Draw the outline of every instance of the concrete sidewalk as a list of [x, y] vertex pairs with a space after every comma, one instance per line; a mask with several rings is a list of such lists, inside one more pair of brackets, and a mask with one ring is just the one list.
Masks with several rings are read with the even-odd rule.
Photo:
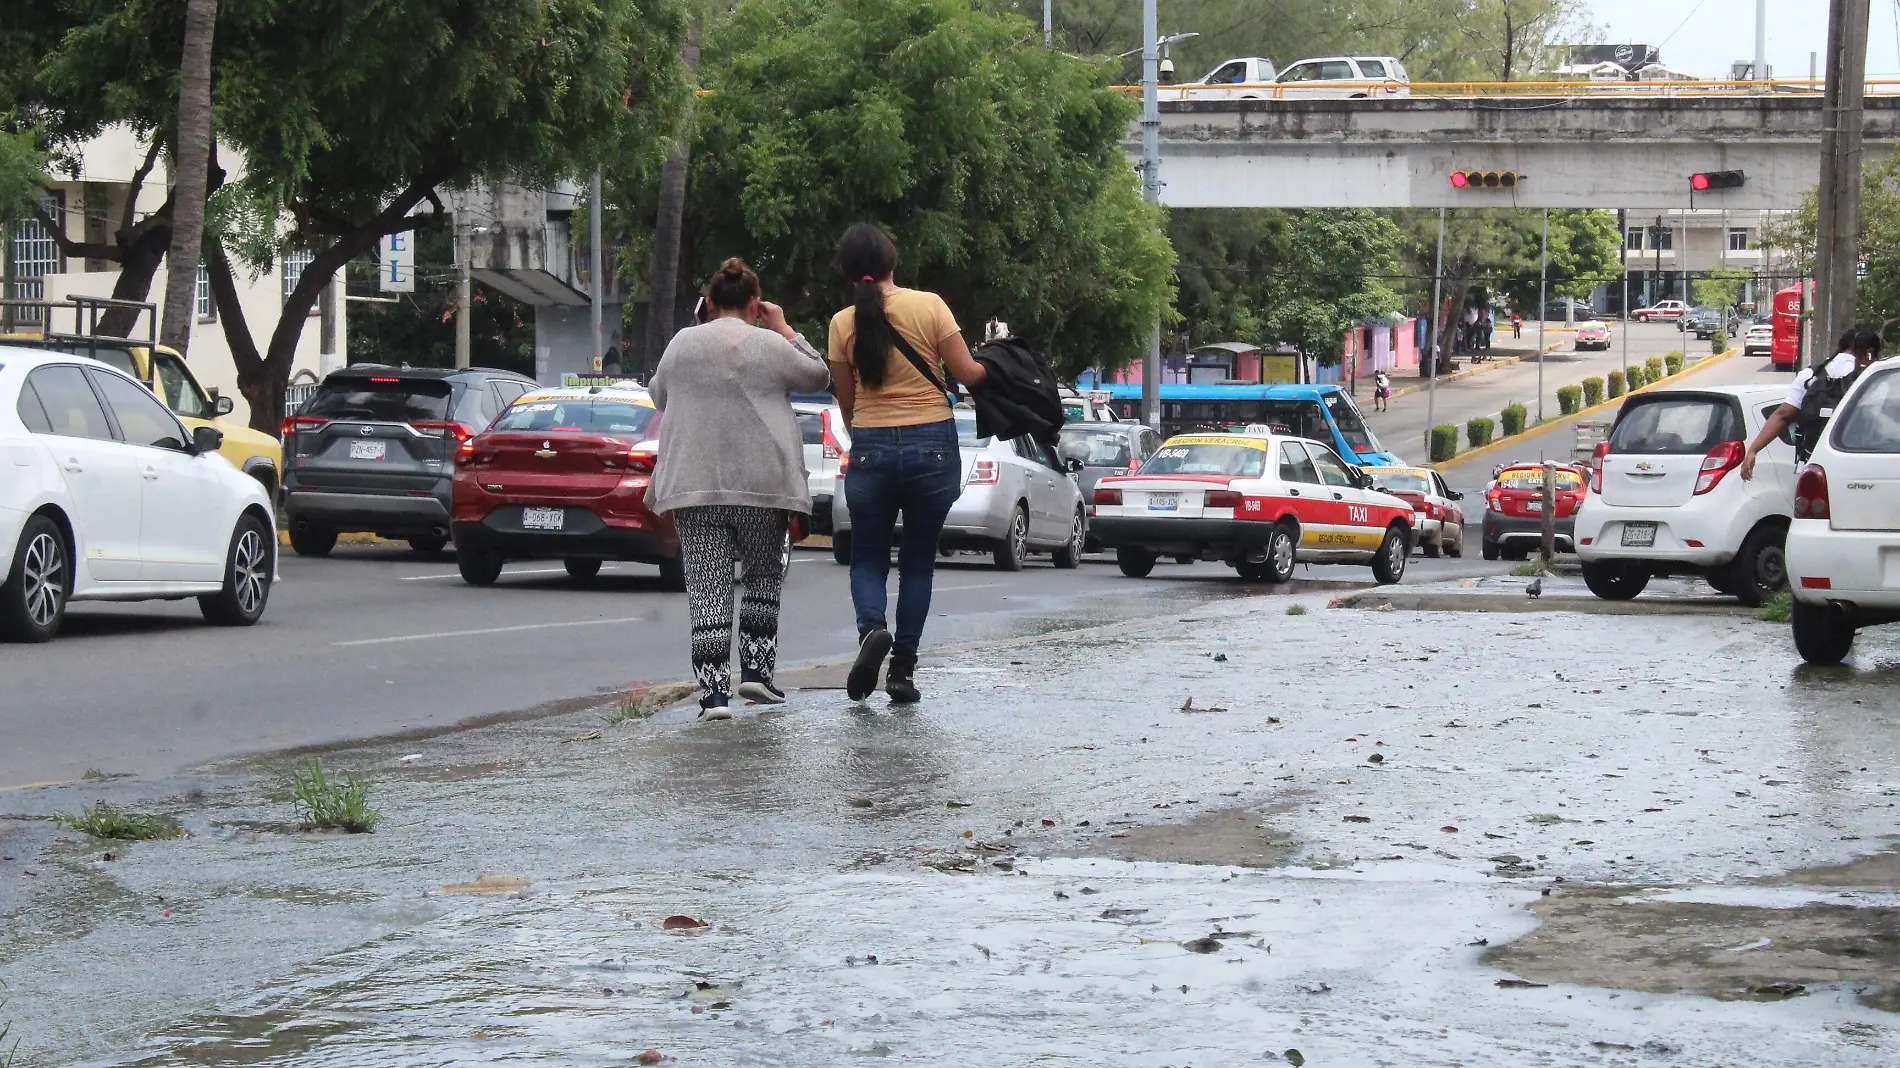
[[[1073, 620], [1067, 630], [929, 656], [919, 677], [928, 699], [910, 711], [854, 706], [830, 689], [836, 666], [787, 673], [791, 704], [697, 725], [684, 705], [610, 724], [601, 708], [440, 736], [331, 749], [327, 766], [365, 775], [384, 821], [373, 836], [301, 832], [279, 782], [290, 755], [229, 763], [166, 783], [95, 782], [7, 795], [0, 850], [32, 871], [0, 883], [0, 968], [23, 1064], [208, 1064], [614, 1063], [833, 1064], [864, 1057], [946, 1064], [1314, 1065], [1741, 1064], [1892, 1065], [1900, 1055], [1894, 799], [1900, 796], [1900, 716], [1880, 670], [1802, 670], [1784, 628], [1737, 618], [1601, 618], [1570, 613], [1491, 616], [1333, 609], [1317, 594], [1253, 596], [1131, 624]], [[190, 837], [129, 845], [96, 844], [43, 820], [100, 797], [176, 817]], [[1874, 630], [1855, 651], [1870, 666], [1900, 655], [1892, 637]]]

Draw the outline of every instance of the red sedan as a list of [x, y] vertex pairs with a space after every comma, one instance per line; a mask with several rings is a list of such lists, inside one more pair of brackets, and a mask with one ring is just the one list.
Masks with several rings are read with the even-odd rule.
[[509, 559], [560, 558], [575, 580], [592, 580], [606, 559], [658, 564], [665, 587], [683, 591], [684, 577], [676, 531], [669, 517], [651, 512], [645, 501], [656, 456], [660, 415], [642, 390], [595, 387], [538, 391], [520, 398], [485, 431], [459, 447], [453, 481], [452, 534], [462, 577], [472, 585], [492, 585]]
[[[1481, 552], [1485, 560], [1522, 559], [1542, 544], [1544, 471], [1541, 464], [1511, 464], [1500, 468], [1486, 492], [1486, 511], [1482, 522]], [[1572, 465], [1554, 466], [1554, 544], [1558, 552], [1575, 552], [1574, 533], [1576, 514], [1587, 491], [1586, 472]]]

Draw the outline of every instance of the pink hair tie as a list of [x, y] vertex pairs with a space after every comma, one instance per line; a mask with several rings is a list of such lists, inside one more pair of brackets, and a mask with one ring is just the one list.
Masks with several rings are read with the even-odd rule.
[[873, 283], [876, 281], [875, 277], [868, 275], [862, 277], [861, 281], [867, 283]]

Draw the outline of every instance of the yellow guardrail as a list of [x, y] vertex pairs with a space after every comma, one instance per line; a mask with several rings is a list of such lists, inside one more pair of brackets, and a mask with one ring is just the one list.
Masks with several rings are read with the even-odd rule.
[[[1257, 99], [1337, 99], [1342, 94], [1362, 93], [1369, 99], [1391, 99], [1404, 97], [1463, 98], [1524, 96], [1707, 96], [1728, 97], [1739, 96], [1821, 95], [1825, 82], [1804, 79], [1761, 81], [1594, 81], [1568, 80], [1500, 82], [1450, 82], [1332, 81], [1316, 83], [1281, 83], [1177, 84], [1160, 86], [1161, 101], [1193, 100], [1199, 98], [1227, 99], [1238, 93], [1258, 93]], [[1870, 79], [1865, 84], [1868, 95], [1900, 95], [1900, 79]], [[1134, 94], [1141, 93], [1140, 85], [1116, 85], [1112, 90]]]

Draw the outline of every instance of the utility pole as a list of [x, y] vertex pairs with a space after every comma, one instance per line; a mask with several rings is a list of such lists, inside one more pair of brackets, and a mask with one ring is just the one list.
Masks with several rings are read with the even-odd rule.
[[1664, 295], [1662, 291], [1663, 283], [1661, 269], [1661, 250], [1662, 238], [1666, 232], [1663, 216], [1658, 215], [1651, 233], [1655, 267], [1652, 277], [1652, 284], [1655, 288], [1648, 298], [1648, 303], [1652, 306], [1660, 301]]
[[[1142, 132], [1143, 152], [1142, 181], [1144, 201], [1150, 204], [1159, 204], [1159, 154], [1158, 66], [1159, 58], [1157, 0], [1143, 0], [1142, 93]], [[1158, 315], [1151, 327], [1149, 348], [1144, 362], [1143, 381], [1143, 408], [1147, 425], [1160, 429], [1161, 325]]]
[[1753, 81], [1763, 81], [1767, 80], [1766, 65], [1766, 34], [1765, 30], [1766, 12], [1766, 0], [1757, 0], [1756, 11], [1755, 44], [1752, 72]]
[[468, 194], [464, 193], [458, 200], [454, 221], [455, 235], [455, 254], [458, 278], [455, 347], [455, 365], [458, 369], [470, 367], [471, 357], [471, 311], [470, 306], [472, 293], [469, 243]]
[[1426, 436], [1426, 455], [1430, 456], [1431, 427], [1435, 424], [1435, 387], [1437, 366], [1441, 349], [1441, 290], [1443, 278], [1443, 262], [1447, 209], [1441, 206], [1437, 240], [1432, 303], [1430, 314], [1431, 325], [1428, 350], [1424, 355], [1429, 360], [1428, 371], [1428, 414]]
[[[1545, 331], [1547, 313], [1548, 251], [1549, 209], [1545, 208], [1543, 212], [1540, 265], [1539, 312], [1537, 367], [1538, 374], [1536, 415], [1540, 424], [1544, 418], [1544, 365]], [[1566, 303], [1566, 322], [1572, 317], [1571, 306]]]
[[598, 166], [590, 179], [590, 241], [591, 351], [588, 364], [583, 369], [591, 369], [593, 360], [603, 355], [602, 338], [604, 294], [602, 234], [602, 177]]
[[1869, 7], [1868, 0], [1830, 0], [1827, 68], [1823, 99], [1823, 133], [1816, 254], [1816, 324], [1821, 334], [1813, 350], [1816, 367], [1833, 355], [1829, 344], [1855, 324], [1860, 226], [1860, 199], [1862, 176], [1862, 132]]
[[1619, 209], [1619, 262], [1622, 281], [1621, 322], [1621, 346], [1622, 370], [1626, 381], [1627, 377], [1630, 315], [1629, 298], [1627, 209]]
[[1052, 46], [1053, 40], [1053, 27], [1052, 10], [1053, 0], [1043, 0], [1043, 30], [1045, 42], [1045, 46]]

